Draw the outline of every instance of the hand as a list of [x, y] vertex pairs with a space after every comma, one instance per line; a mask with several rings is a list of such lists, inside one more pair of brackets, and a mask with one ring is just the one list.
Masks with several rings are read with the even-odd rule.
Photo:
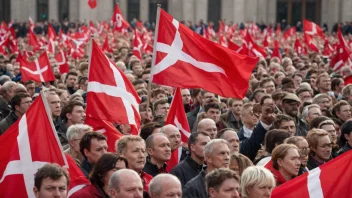
[[262, 112], [261, 118], [260, 120], [264, 123], [268, 125], [270, 125], [275, 121], [277, 112], [278, 112], [277, 109], [276, 105], [272, 103], [273, 104], [263, 104], [261, 108]]

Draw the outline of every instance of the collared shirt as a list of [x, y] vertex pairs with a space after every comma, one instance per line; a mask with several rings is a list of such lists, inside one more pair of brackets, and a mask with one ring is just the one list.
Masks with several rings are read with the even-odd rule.
[[168, 164], [164, 163], [164, 165], [160, 168], [156, 165], [151, 163], [151, 160], [149, 156], [145, 159], [147, 159], [146, 162], [145, 167], [144, 165], [143, 171], [145, 171], [145, 172], [153, 177], [155, 177], [157, 175], [161, 173], [167, 173], [166, 169], [166, 165]]
[[244, 135], [243, 133], [244, 137], [249, 138], [250, 138], [251, 134], [252, 134], [253, 130], [248, 129], [244, 124], [243, 127]]
[[261, 121], [260, 122], [261, 124], [265, 130], [269, 130], [270, 129], [272, 125], [268, 125], [266, 124]]

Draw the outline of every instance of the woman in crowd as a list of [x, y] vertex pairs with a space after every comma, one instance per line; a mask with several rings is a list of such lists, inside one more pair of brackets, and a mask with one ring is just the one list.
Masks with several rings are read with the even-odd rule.
[[301, 164], [299, 174], [300, 175], [304, 173], [309, 171], [308, 167], [307, 169], [307, 165], [309, 150], [309, 146], [307, 141], [304, 137], [298, 136], [294, 136], [285, 140], [285, 143], [288, 144], [293, 144], [297, 146], [299, 150]]
[[273, 175], [270, 171], [265, 168], [261, 166], [251, 166], [244, 170], [244, 171], [241, 176], [240, 183], [240, 189], [241, 197], [244, 198], [266, 198], [271, 196], [272, 190], [275, 186], [275, 180]]
[[308, 132], [307, 137], [306, 136], [309, 145], [310, 151], [308, 160], [307, 165], [308, 169], [311, 170], [323, 164], [331, 159], [332, 148], [332, 144], [330, 140], [328, 132], [325, 131], [321, 129], [313, 129]]
[[253, 165], [252, 161], [247, 157], [245, 155], [239, 154], [233, 154], [232, 156], [231, 154], [229, 168], [235, 172], [239, 176], [241, 176], [244, 170], [248, 167]]
[[117, 170], [126, 168], [128, 166], [127, 161], [125, 158], [120, 157], [116, 154], [112, 153], [104, 153], [99, 159], [93, 168], [92, 172], [90, 176], [90, 180], [91, 184], [83, 188], [72, 195], [69, 197], [74, 198], [80, 198], [84, 197], [97, 198], [108, 198], [108, 185], [110, 177]]
[[290, 144], [282, 144], [274, 148], [272, 155], [272, 165], [273, 169], [271, 169], [271, 170], [275, 177], [276, 181], [276, 185], [278, 186], [292, 179], [298, 175], [300, 168], [301, 164], [299, 150], [296, 145]]
[[337, 135], [334, 121], [333, 121], [330, 119], [323, 121], [318, 125], [318, 129], [322, 129], [327, 132], [330, 140], [332, 144], [332, 158], [336, 157], [339, 149], [338, 140], [337, 142], [338, 138]]

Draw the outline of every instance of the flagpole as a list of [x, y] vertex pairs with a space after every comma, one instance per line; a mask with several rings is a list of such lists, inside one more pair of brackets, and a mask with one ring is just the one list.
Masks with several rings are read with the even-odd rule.
[[[60, 148], [61, 154], [62, 154], [65, 165], [69, 168], [69, 166], [65, 155], [64, 152], [63, 148], [58, 137], [57, 132], [56, 130], [53, 122], [51, 109], [49, 105], [45, 95], [45, 91], [43, 89], [40, 93], [40, 96], [43, 102], [46, 113], [48, 118], [49, 118], [49, 122], [53, 132], [56, 140]], [[49, 91], [48, 89], [47, 91]]]
[[155, 65], [156, 59], [156, 54], [157, 50], [156, 49], [158, 34], [159, 22], [160, 14], [161, 4], [157, 4], [157, 11], [156, 24], [154, 37], [153, 52], [152, 64], [151, 68], [151, 72], [150, 77], [148, 83], [147, 103], [147, 108], [148, 108], [150, 104], [151, 90], [151, 86], [153, 77], [154, 69], [153, 69]]

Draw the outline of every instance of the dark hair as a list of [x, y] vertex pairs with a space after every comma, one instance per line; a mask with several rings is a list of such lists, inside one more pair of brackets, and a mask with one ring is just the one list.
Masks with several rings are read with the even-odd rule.
[[67, 188], [69, 185], [70, 179], [68, 174], [65, 169], [64, 169], [60, 166], [56, 164], [52, 164], [48, 163], [50, 164], [45, 164], [43, 167], [39, 168], [36, 174], [35, 175], [34, 181], [34, 185], [40, 192], [41, 185], [43, 180], [47, 178], [49, 178], [55, 181], [56, 180], [57, 180], [64, 176], [66, 178], [67, 182]]
[[103, 188], [104, 186], [104, 178], [107, 172], [114, 169], [118, 161], [124, 161], [126, 168], [128, 167], [128, 163], [126, 159], [122, 157], [115, 153], [104, 153], [99, 159], [94, 166], [92, 171], [90, 175], [90, 182], [95, 185], [100, 186], [98, 187]]
[[265, 90], [263, 89], [256, 89], [253, 93], [251, 99], [251, 101], [253, 101], [258, 93], [265, 93]]
[[155, 122], [151, 122], [146, 124], [141, 128], [141, 130], [139, 136], [143, 138], [145, 140], [151, 135], [156, 128], [161, 128], [162, 126]]
[[143, 84], [146, 83], [146, 82], [140, 79], [137, 79], [132, 82], [133, 86], [135, 86], [139, 84]]
[[153, 104], [153, 110], [155, 113], [156, 108], [158, 105], [162, 105], [168, 103], [168, 99], [166, 98], [161, 98], [156, 100], [155, 100]]
[[36, 83], [32, 80], [29, 80], [25, 82], [25, 85], [33, 84]]
[[342, 100], [338, 102], [333, 106], [332, 111], [332, 115], [336, 118], [338, 118], [336, 113], [339, 112], [340, 112], [341, 107], [344, 106], [348, 106], [346, 105], [350, 106], [350, 105], [347, 101], [343, 100]]
[[188, 148], [190, 151], [191, 144], [195, 144], [197, 141], [198, 136], [201, 135], [206, 136], [210, 136], [206, 133], [202, 132], [194, 132], [189, 136], [188, 143]]
[[265, 151], [269, 152], [267, 153], [272, 153], [273, 149], [278, 145], [282, 144], [286, 138], [287, 138], [291, 137], [291, 133], [290, 133], [286, 131], [275, 129], [268, 131], [266, 135], [265, 136], [264, 143], [265, 147]]
[[81, 85], [85, 83], [87, 80], [88, 82], [88, 78], [86, 77], [80, 77], [78, 81], [78, 84]]
[[239, 184], [239, 178], [234, 171], [230, 170], [226, 168], [220, 168], [212, 171], [206, 175], [205, 179], [206, 189], [208, 193], [209, 188], [214, 188], [218, 193], [219, 189], [223, 183], [225, 181], [228, 179], [235, 179]]
[[71, 114], [75, 106], [82, 106], [84, 108], [83, 104], [81, 102], [77, 101], [69, 101], [67, 105], [65, 105], [62, 109], [61, 115], [59, 116], [63, 119], [62, 120], [68, 121], [67, 120], [66, 114], [68, 113]]
[[273, 98], [269, 95], [265, 95], [261, 98], [260, 105], [263, 105], [265, 100], [267, 99], [271, 99]]
[[28, 93], [24, 93], [21, 92], [17, 93], [16, 93], [13, 98], [12, 98], [10, 102], [11, 108], [14, 111], [17, 109], [14, 107], [19, 106], [20, 106], [21, 102], [21, 101], [23, 98], [27, 98], [27, 97], [31, 98], [29, 94]]
[[278, 114], [276, 117], [275, 121], [273, 123], [273, 129], [280, 129], [281, 122], [286, 121], [286, 122], [290, 121], [294, 121], [294, 120], [291, 116], [283, 114]]
[[77, 72], [71, 71], [72, 72], [68, 72], [66, 76], [65, 81], [65, 83], [70, 75], [74, 76], [78, 76]]
[[327, 120], [331, 120], [331, 119], [325, 116], [320, 116], [315, 118], [311, 121], [310, 126], [310, 130], [314, 128], [319, 128], [320, 123]]
[[84, 152], [84, 149], [88, 149], [86, 150], [90, 151], [91, 145], [91, 140], [94, 139], [103, 140], [107, 140], [107, 139], [103, 134], [96, 132], [87, 132], [82, 138], [80, 142], [80, 151], [81, 153], [84, 157], [85, 158], [87, 157]]
[[221, 139], [221, 138], [225, 132], [229, 130], [232, 131], [236, 132], [237, 133], [235, 130], [236, 129], [230, 128], [225, 128], [221, 130], [217, 133], [216, 138]]
[[331, 90], [334, 91], [335, 91], [337, 86], [340, 86], [338, 85], [344, 81], [340, 78], [334, 78], [331, 82]]
[[344, 145], [347, 141], [345, 137], [344, 136], [345, 134], [349, 134], [348, 135], [352, 132], [352, 120], [349, 120], [347, 121], [343, 124], [342, 125], [340, 131], [341, 129], [340, 144], [340, 145]]
[[216, 109], [221, 110], [221, 108], [220, 103], [216, 102], [212, 102], [210, 103], [206, 103], [204, 106], [204, 112], [207, 112], [211, 109]]

